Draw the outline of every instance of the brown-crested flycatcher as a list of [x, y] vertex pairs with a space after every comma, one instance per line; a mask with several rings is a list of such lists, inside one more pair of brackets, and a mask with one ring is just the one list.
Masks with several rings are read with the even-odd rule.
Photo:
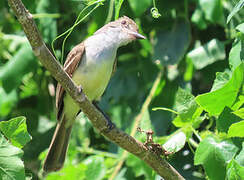
[[[145, 39], [145, 37], [138, 33], [138, 28], [135, 22], [129, 18], [124, 16], [115, 21], [109, 23], [101, 28], [87, 39], [73, 48], [68, 55], [64, 65], [64, 69], [72, 78], [77, 85], [81, 85], [83, 91], [90, 101], [94, 101], [99, 100], [106, 88], [111, 77], [115, 64], [116, 53], [118, 48], [127, 44], [136, 39]], [[49, 150], [44, 165], [44, 171], [50, 172], [51, 171], [56, 171], [62, 168], [65, 158], [72, 127], [76, 117], [80, 110], [79, 107], [68, 94], [65, 94], [64, 90], [59, 83], [56, 90], [56, 97], [57, 115], [58, 123], [50, 145]]]

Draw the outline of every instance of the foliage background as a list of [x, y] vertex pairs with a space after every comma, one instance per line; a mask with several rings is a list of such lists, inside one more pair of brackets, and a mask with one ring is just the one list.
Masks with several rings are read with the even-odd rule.
[[[128, 133], [132, 131], [135, 117], [140, 113], [143, 104], [158, 76], [159, 71], [163, 73], [149, 107], [141, 115], [140, 127], [144, 130], [152, 129], [155, 133], [154, 140], [168, 150], [176, 153], [168, 157], [168, 161], [187, 179], [225, 179], [239, 179], [244, 177], [243, 122], [243, 104], [244, 100], [243, 85], [243, 63], [244, 55], [243, 40], [244, 27], [243, 23], [244, 15], [242, 8], [244, 1], [217, 0], [162, 0], [158, 1], [144, 0], [112, 1], [105, 1], [87, 18], [75, 28], [65, 45], [65, 55], [69, 52], [73, 46], [91, 35], [99, 28], [119, 14], [129, 16], [137, 22], [140, 32], [149, 39], [132, 43], [119, 49], [117, 69], [100, 103], [101, 108], [108, 113], [115, 124]], [[34, 56], [19, 24], [5, 1], [0, 1], [0, 129], [2, 133], [0, 147], [0, 167], [4, 169], [9, 173], [0, 172], [0, 176], [5, 180], [11, 175], [17, 179], [24, 179], [29, 176], [35, 179], [44, 179], [41, 169], [42, 164], [55, 127], [55, 90], [56, 82]], [[123, 150], [106, 140], [93, 129], [89, 121], [81, 114], [73, 130], [66, 163], [62, 171], [47, 175], [45, 179], [109, 179], [114, 171], [116, 166], [120, 162]], [[47, 45], [51, 48], [52, 40], [72, 26], [80, 11], [92, 1], [54, 0], [36, 0], [30, 1], [22, 0], [32, 14]], [[132, 155], [129, 154], [115, 179], [161, 179], [148, 166]], [[61, 58], [62, 39], [58, 39], [55, 43], [56, 55]], [[145, 142], [146, 136], [137, 132], [135, 136]], [[234, 15], [227, 25], [227, 18], [231, 11]], [[164, 107], [164, 110], [152, 111], [153, 107]], [[5, 121], [15, 117], [7, 125]], [[119, 3], [123, 3], [119, 11]], [[27, 134], [27, 129], [32, 138]]]

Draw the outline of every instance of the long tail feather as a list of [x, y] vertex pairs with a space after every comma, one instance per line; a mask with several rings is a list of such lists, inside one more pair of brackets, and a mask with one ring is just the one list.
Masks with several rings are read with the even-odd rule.
[[69, 138], [71, 133], [72, 127], [73, 126], [71, 126], [67, 128], [65, 126], [66, 119], [65, 121], [65, 115], [62, 120], [59, 122], [57, 126], [51, 142], [47, 156], [44, 163], [44, 168], [43, 166], [44, 171], [49, 172], [53, 171], [57, 171], [61, 169], [64, 163], [68, 146], [69, 142]]

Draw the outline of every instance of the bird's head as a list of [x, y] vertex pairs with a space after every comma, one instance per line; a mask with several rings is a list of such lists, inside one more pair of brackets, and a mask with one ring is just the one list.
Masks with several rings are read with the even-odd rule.
[[125, 45], [134, 40], [139, 39], [146, 39], [146, 37], [138, 33], [138, 27], [136, 23], [131, 19], [125, 16], [123, 16], [117, 20], [109, 23], [104, 26], [94, 33], [96, 34], [103, 33], [107, 33], [112, 36], [118, 38], [120, 46], [121, 46]]

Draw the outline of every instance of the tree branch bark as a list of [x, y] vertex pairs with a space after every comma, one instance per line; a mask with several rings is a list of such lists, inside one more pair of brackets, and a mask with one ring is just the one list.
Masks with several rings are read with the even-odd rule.
[[84, 93], [80, 93], [80, 88], [76, 86], [72, 80], [63, 69], [59, 62], [55, 58], [46, 46], [42, 39], [42, 38], [32, 17], [32, 16], [23, 4], [21, 0], [8, 0], [9, 4], [23, 28], [24, 31], [32, 47], [34, 53], [38, 58], [46, 69], [51, 73], [53, 77], [57, 80], [76, 102], [92, 123], [95, 128], [99, 130], [99, 132], [111, 141], [115, 143], [119, 146], [126, 150], [135, 155], [144, 161], [150, 166], [162, 177], [166, 180], [183, 180], [184, 178], [167, 162], [162, 158], [154, 153], [148, 150], [143, 144], [124, 132], [117, 128], [116, 127], [109, 131], [106, 125], [107, 122], [103, 114], [99, 112], [91, 102], [89, 102]]

